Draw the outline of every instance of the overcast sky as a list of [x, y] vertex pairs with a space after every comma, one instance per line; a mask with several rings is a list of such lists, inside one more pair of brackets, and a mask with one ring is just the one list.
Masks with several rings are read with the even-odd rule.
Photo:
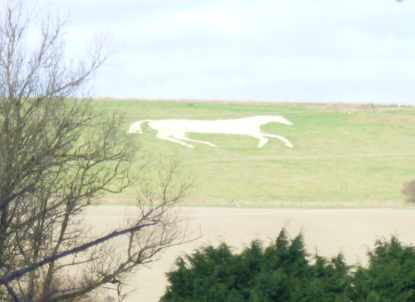
[[93, 96], [98, 97], [167, 99], [238, 100], [271, 101], [387, 103], [415, 104], [415, 0], [406, 0], [399, 2], [392, 0], [246, 0], [59, 0], [64, 9], [69, 9], [68, 39], [70, 43], [78, 43], [91, 37], [94, 32], [109, 31], [118, 49], [106, 66], [101, 70], [94, 84]]

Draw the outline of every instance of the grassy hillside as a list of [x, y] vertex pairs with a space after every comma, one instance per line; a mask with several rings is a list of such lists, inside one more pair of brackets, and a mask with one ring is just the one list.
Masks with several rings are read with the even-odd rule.
[[[275, 123], [267, 124], [262, 128], [264, 132], [284, 136], [293, 143], [294, 149], [286, 148], [280, 140], [272, 139], [261, 149], [257, 148], [258, 140], [246, 136], [215, 134], [204, 134], [190, 133], [187, 137], [212, 142], [220, 147], [216, 148], [201, 144], [196, 144], [193, 150], [180, 145], [155, 138], [156, 132], [144, 124], [144, 134], [135, 134], [144, 148], [154, 153], [178, 154], [184, 158], [186, 167], [193, 170], [197, 184], [188, 199], [188, 204], [227, 204], [232, 198], [237, 204], [250, 205], [270, 205], [305, 202], [319, 203], [371, 203], [384, 204], [390, 202], [402, 202], [404, 198], [400, 191], [404, 182], [415, 178], [415, 107], [409, 107], [335, 104], [265, 103], [162, 101], [107, 100], [95, 100], [98, 109], [126, 111], [126, 131], [131, 123], [145, 119], [181, 118], [186, 119], [214, 119], [237, 118], [258, 115], [281, 115], [295, 124], [291, 126]], [[133, 197], [133, 192], [128, 191], [118, 198], [127, 199]]]

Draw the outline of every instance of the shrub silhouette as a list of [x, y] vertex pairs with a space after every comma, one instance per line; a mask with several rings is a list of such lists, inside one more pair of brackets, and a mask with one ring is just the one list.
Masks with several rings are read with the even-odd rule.
[[402, 193], [408, 197], [407, 201], [410, 202], [415, 202], [415, 180], [411, 180], [413, 181], [405, 182], [402, 189]]

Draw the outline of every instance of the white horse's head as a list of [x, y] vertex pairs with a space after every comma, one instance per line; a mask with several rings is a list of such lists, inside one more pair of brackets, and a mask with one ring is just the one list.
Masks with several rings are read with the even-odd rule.
[[293, 123], [289, 121], [285, 118], [282, 116], [257, 116], [256, 118], [262, 122], [265, 123], [272, 122], [276, 122], [288, 125], [293, 125]]

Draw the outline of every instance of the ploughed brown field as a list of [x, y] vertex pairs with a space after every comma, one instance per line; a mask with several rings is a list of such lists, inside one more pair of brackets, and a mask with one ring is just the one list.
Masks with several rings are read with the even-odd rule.
[[[263, 239], [265, 247], [271, 241], [275, 240], [281, 229], [285, 227], [292, 236], [296, 236], [299, 232], [303, 232], [306, 245], [309, 253], [330, 257], [342, 252], [350, 265], [359, 262], [363, 264], [367, 262], [366, 254], [367, 250], [372, 248], [376, 240], [380, 238], [388, 238], [392, 235], [396, 235], [405, 244], [415, 243], [415, 208], [408, 206], [399, 207], [367, 208], [246, 208], [239, 207], [219, 208], [202, 207], [182, 208], [183, 212], [189, 216], [190, 227], [196, 236], [200, 233], [202, 237], [190, 243], [168, 249], [162, 256], [160, 260], [154, 263], [147, 269], [143, 269], [132, 275], [129, 281], [130, 288], [139, 288], [126, 298], [127, 302], [140, 301], [153, 302], [157, 301], [163, 293], [167, 284], [165, 273], [172, 269], [176, 258], [192, 252], [197, 247], [212, 244], [216, 246], [219, 242], [224, 241], [228, 244], [235, 247], [235, 251], [239, 251], [255, 239]], [[117, 206], [89, 207], [85, 213], [87, 220], [102, 233], [111, 228], [117, 228], [125, 219], [126, 207]]]

